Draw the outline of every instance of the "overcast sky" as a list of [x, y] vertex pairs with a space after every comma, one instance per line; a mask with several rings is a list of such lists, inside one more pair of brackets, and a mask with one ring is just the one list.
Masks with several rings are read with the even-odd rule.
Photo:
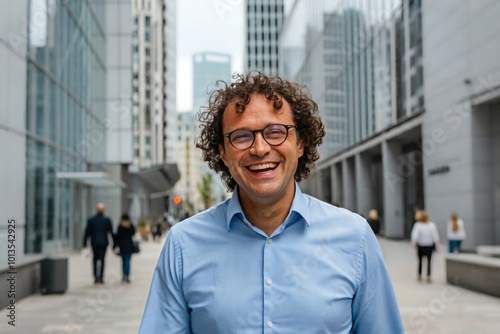
[[219, 52], [232, 54], [232, 72], [243, 70], [244, 32], [244, 0], [177, 0], [177, 111], [186, 111], [192, 109], [192, 55], [199, 52]]

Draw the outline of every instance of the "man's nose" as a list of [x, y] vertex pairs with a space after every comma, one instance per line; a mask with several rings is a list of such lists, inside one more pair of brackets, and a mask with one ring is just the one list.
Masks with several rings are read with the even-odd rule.
[[270, 151], [271, 147], [265, 140], [261, 132], [255, 134], [255, 138], [254, 143], [250, 148], [250, 153], [255, 155], [262, 156], [266, 154]]

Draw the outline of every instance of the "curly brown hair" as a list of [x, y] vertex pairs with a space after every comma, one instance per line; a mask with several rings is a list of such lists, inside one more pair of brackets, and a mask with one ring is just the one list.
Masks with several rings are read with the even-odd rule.
[[317, 104], [310, 98], [305, 86], [273, 76], [268, 76], [256, 70], [247, 74], [233, 74], [234, 82], [228, 83], [221, 80], [217, 81], [217, 86], [223, 87], [210, 92], [209, 106], [201, 110], [197, 115], [197, 119], [200, 123], [201, 132], [196, 139], [196, 147], [201, 149], [203, 160], [208, 162], [210, 168], [220, 174], [223, 181], [231, 192], [235, 189], [236, 183], [220, 156], [219, 145], [224, 145], [223, 127], [222, 121], [225, 110], [231, 102], [236, 102], [236, 111], [239, 113], [243, 112], [252, 95], [259, 94], [265, 95], [268, 100], [273, 101], [274, 110], [279, 111], [283, 106], [282, 97], [288, 102], [291, 108], [298, 135], [304, 146], [304, 153], [299, 159], [297, 168], [294, 177], [297, 182], [308, 177], [315, 163], [320, 158], [316, 148], [321, 145], [325, 134], [324, 127], [319, 116]]

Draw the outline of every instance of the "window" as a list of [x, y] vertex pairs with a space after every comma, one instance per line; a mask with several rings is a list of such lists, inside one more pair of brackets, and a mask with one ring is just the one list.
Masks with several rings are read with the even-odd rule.
[[151, 127], [151, 109], [149, 104], [146, 104], [145, 116], [145, 120], [146, 128], [147, 129], [149, 130]]
[[150, 16], [146, 16], [145, 19], [145, 39], [146, 41], [150, 41], [151, 29], [151, 20]]

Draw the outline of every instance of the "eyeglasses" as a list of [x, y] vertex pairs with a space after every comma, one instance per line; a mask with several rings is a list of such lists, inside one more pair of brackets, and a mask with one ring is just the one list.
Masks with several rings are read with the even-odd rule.
[[260, 130], [238, 129], [223, 135], [229, 139], [229, 141], [233, 147], [239, 150], [245, 150], [249, 148], [254, 144], [255, 140], [255, 133], [261, 133], [263, 138], [269, 145], [274, 146], [279, 146], [287, 139], [288, 135], [288, 130], [297, 126], [292, 125], [271, 124]]

